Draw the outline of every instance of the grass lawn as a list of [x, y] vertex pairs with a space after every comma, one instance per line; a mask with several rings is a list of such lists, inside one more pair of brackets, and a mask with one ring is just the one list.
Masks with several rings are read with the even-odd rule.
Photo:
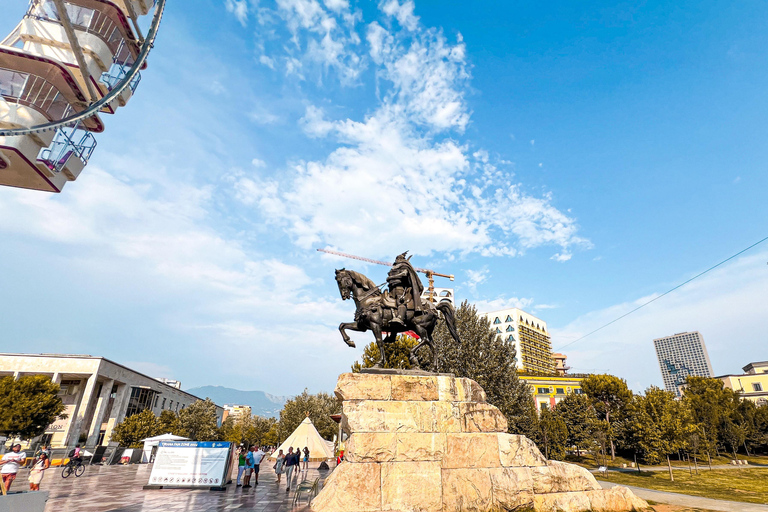
[[674, 475], [676, 481], [670, 482], [668, 472], [618, 473], [609, 473], [606, 477], [600, 476], [598, 479], [626, 485], [632, 485], [656, 490], [680, 493], [716, 499], [764, 504], [768, 504], [768, 469], [758, 469], [709, 470], [705, 469], [691, 476], [686, 472], [676, 471]]
[[[574, 463], [590, 469], [594, 469], [603, 464], [603, 460], [601, 456], [596, 457], [591, 453], [585, 453], [581, 456], [569, 455], [565, 457], [566, 462]], [[746, 456], [740, 453], [737, 458], [747, 460], [752, 464], [768, 465], [768, 456], [761, 455], [757, 456]], [[629, 468], [634, 459], [617, 456], [615, 460], [611, 461], [609, 456], [606, 462], [609, 467], [620, 467], [625, 463]], [[733, 457], [723, 456], [717, 457], [712, 455], [712, 465], [729, 465]], [[671, 460], [671, 466], [678, 468], [688, 468], [688, 462], [685, 460], [679, 461], [674, 456]], [[698, 457], [698, 465], [700, 469], [703, 467], [708, 469], [706, 456], [703, 459]], [[641, 468], [648, 467], [641, 459], [640, 464]], [[665, 461], [658, 466], [666, 466], [666, 459]], [[695, 463], [691, 458], [691, 467]]]

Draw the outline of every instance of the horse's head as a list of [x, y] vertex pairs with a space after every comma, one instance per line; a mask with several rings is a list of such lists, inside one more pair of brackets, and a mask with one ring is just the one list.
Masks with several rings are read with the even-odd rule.
[[348, 272], [343, 268], [339, 270], [335, 270], [337, 284], [342, 298], [344, 300], [350, 299], [352, 294], [353, 284], [353, 280]]

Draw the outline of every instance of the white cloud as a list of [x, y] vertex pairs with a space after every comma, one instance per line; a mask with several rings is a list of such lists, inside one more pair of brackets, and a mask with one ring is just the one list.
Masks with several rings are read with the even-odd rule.
[[233, 13], [240, 23], [245, 27], [247, 22], [248, 9], [248, 5], [247, 0], [225, 0], [225, 6], [228, 12]]
[[398, 0], [388, 0], [380, 2], [380, 9], [389, 16], [396, 18], [400, 25], [411, 31], [418, 29], [419, 18], [414, 15], [415, 5], [413, 1], [409, 0], [400, 4]]
[[488, 268], [483, 268], [479, 270], [473, 270], [469, 269], [466, 271], [467, 275], [466, 285], [474, 295], [477, 293], [477, 286], [487, 281], [490, 275], [490, 272]]
[[530, 308], [534, 301], [532, 298], [518, 298], [514, 297], [510, 298], [503, 297], [499, 297], [491, 300], [483, 300], [475, 301], [474, 304], [480, 314], [511, 308], [518, 308], [523, 309]]
[[[470, 119], [463, 95], [469, 78], [463, 41], [450, 45], [440, 31], [415, 27], [414, 32], [391, 32], [375, 22], [369, 25], [367, 36], [371, 57], [378, 66], [378, 76], [392, 83], [377, 109], [363, 120], [328, 120], [322, 108], [309, 104], [300, 124], [310, 137], [335, 139], [340, 145], [323, 160], [293, 162], [292, 171], [277, 179], [239, 178], [236, 195], [243, 203], [258, 205], [266, 221], [281, 224], [300, 247], [307, 248], [323, 243], [359, 253], [382, 256], [390, 254], [394, 245], [421, 255], [436, 252], [478, 253], [489, 256], [515, 256], [526, 249], [553, 244], [561, 248], [555, 258], [568, 259], [571, 246], [589, 246], [588, 242], [578, 236], [575, 221], [555, 208], [549, 195], [537, 198], [527, 194], [506, 170], [498, 168], [485, 150], [471, 151], [444, 132], [463, 131]], [[303, 0], [284, 0], [284, 9], [294, 9], [294, 26], [317, 24], [324, 14], [321, 5]], [[382, 6], [394, 13], [394, 4], [388, 3]]]
[[[550, 326], [554, 350], [566, 353], [575, 372], [593, 368], [612, 373], [626, 379], [637, 392], [651, 385], [663, 386], [652, 340], [675, 333], [698, 330], [702, 333], [716, 375], [739, 372], [741, 367], [752, 361], [767, 359], [764, 334], [766, 329], [765, 298], [768, 287], [768, 274], [765, 263], [768, 251], [748, 256], [744, 256], [708, 274], [600, 331], [570, 346], [570, 342], [618, 317], [650, 299], [653, 295], [585, 314], [560, 329]], [[690, 277], [681, 275], [680, 282]]]
[[259, 58], [259, 62], [273, 70], [275, 69], [275, 64], [274, 59], [271, 58], [265, 55], [261, 55]]
[[263, 161], [263, 160], [256, 158], [254, 158], [251, 163], [252, 163], [253, 166], [257, 168], [262, 168], [266, 167], [266, 162]]

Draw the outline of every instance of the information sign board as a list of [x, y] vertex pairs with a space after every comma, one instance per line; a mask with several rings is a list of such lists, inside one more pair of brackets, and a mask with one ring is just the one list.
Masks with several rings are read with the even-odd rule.
[[228, 465], [231, 443], [227, 442], [165, 441], [161, 441], [158, 446], [154, 464], [150, 476], [148, 486], [179, 487], [222, 487], [226, 481], [226, 473]]

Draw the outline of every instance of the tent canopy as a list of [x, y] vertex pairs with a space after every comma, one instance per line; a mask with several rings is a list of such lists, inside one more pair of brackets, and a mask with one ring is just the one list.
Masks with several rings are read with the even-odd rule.
[[141, 440], [141, 442], [147, 443], [147, 442], [156, 444], [157, 442], [164, 441], [182, 441], [189, 440], [189, 438], [178, 436], [168, 433], [148, 438]]
[[320, 435], [308, 416], [286, 440], [270, 457], [274, 460], [281, 449], [286, 455], [289, 447], [304, 449], [304, 447], [308, 447], [310, 451], [310, 461], [323, 461], [327, 459], [334, 459], [334, 454], [333, 449], [329, 447], [327, 443]]

